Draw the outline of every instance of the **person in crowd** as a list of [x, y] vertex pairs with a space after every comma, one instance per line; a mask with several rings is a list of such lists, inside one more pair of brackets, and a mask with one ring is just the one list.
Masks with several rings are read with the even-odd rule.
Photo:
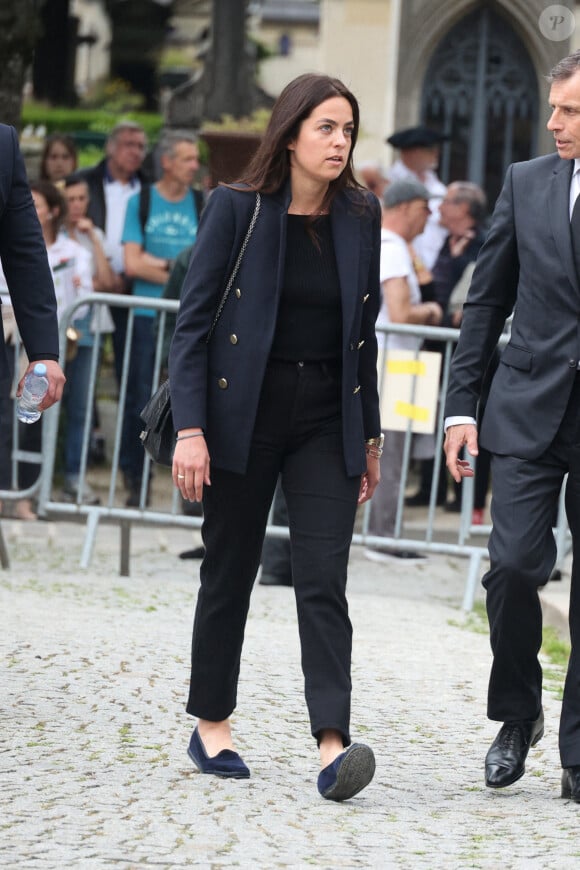
[[356, 169], [357, 175], [363, 185], [372, 192], [382, 201], [382, 197], [388, 183], [382, 164], [378, 161], [366, 161], [359, 163]]
[[79, 174], [74, 174], [69, 176], [64, 180], [63, 193], [67, 208], [64, 229], [66, 235], [87, 250], [91, 256], [93, 275], [93, 292], [111, 292], [116, 277], [110, 264], [109, 247], [104, 232], [96, 226], [87, 214], [89, 203], [88, 185], [85, 178]]
[[39, 170], [39, 179], [49, 181], [59, 187], [66, 177], [76, 171], [78, 164], [78, 158], [76, 145], [72, 137], [61, 133], [53, 133], [46, 138], [41, 155]]
[[[125, 272], [133, 282], [133, 295], [160, 299], [175, 259], [181, 251], [195, 241], [199, 217], [192, 185], [199, 167], [199, 153], [196, 136], [186, 131], [168, 130], [158, 145], [162, 170], [161, 178], [151, 187], [145, 188], [128, 202], [123, 236]], [[134, 319], [120, 455], [120, 464], [129, 494], [127, 501], [128, 507], [140, 505], [144, 460], [144, 453], [139, 437], [142, 427], [140, 413], [151, 395], [153, 375], [156, 327], [156, 313], [153, 309], [136, 308]], [[142, 198], [147, 190], [149, 199], [146, 220], [142, 221]]]
[[[88, 184], [89, 200], [88, 217], [104, 232], [111, 258], [111, 264], [115, 277], [113, 293], [132, 293], [132, 283], [125, 273], [122, 237], [128, 200], [149, 180], [142, 170], [147, 147], [147, 139], [144, 129], [137, 122], [122, 120], [112, 129], [107, 139], [105, 157], [97, 165], [79, 171]], [[115, 370], [118, 384], [121, 380], [127, 323], [127, 309], [112, 307], [111, 312], [115, 328], [112, 336]]]
[[[432, 269], [432, 282], [427, 293], [423, 290], [422, 296], [438, 302], [444, 312], [441, 326], [460, 326], [462, 305], [457, 305], [457, 294], [461, 286], [465, 286], [464, 275], [470, 275], [484, 240], [483, 224], [487, 211], [487, 201], [484, 191], [476, 184], [466, 181], [457, 181], [450, 184], [440, 206], [440, 224], [448, 234]], [[407, 497], [406, 502], [407, 506], [427, 506], [430, 502], [430, 495], [433, 482], [434, 456], [434, 439], [432, 439], [431, 456], [420, 461], [420, 479], [418, 491]], [[477, 497], [474, 503], [474, 518], [477, 524], [482, 524], [489, 479], [489, 455], [483, 451], [478, 459]], [[444, 505], [447, 511], [457, 511], [461, 509], [460, 490], [455, 486], [455, 499], [447, 501], [448, 478], [445, 464], [441, 463], [436, 504]], [[445, 343], [429, 340], [425, 344], [426, 349], [443, 352]], [[422, 439], [423, 454], [427, 456], [427, 436]], [[448, 307], [453, 293], [455, 297], [453, 311]]]
[[[46, 365], [49, 384], [47, 394], [39, 406], [42, 411], [60, 400], [66, 379], [59, 365], [59, 346], [56, 298], [45, 246], [28, 183], [16, 131], [13, 127], [0, 124], [0, 160], [3, 170], [0, 174], [0, 259], [14, 317], [28, 360], [17, 386], [16, 395], [20, 396], [25, 375], [40, 361]], [[6, 446], [6, 436], [4, 412], [9, 407], [14, 358], [10, 359], [4, 328], [0, 333], [0, 382], [2, 442]]]
[[388, 184], [398, 180], [417, 180], [430, 191], [430, 215], [424, 231], [412, 243], [418, 262], [415, 269], [432, 269], [446, 237], [446, 230], [439, 224], [439, 206], [446, 193], [446, 188], [437, 175], [441, 143], [447, 140], [448, 136], [421, 125], [397, 131], [387, 138], [386, 142], [399, 151], [399, 156], [387, 172]]
[[[61, 233], [66, 214], [66, 202], [62, 194], [50, 181], [36, 181], [29, 184], [45, 244], [55, 289], [58, 317], [73, 301], [92, 292], [91, 259], [87, 251], [77, 243]], [[87, 407], [90, 357], [90, 348], [79, 348], [75, 341], [73, 358], [66, 365], [67, 379], [63, 395], [63, 405], [66, 410], [68, 423], [64, 443], [65, 492], [76, 497], [77, 493], [74, 488], [78, 481], [81, 461], [82, 441], [82, 430]], [[21, 447], [26, 450], [37, 451], [41, 449], [42, 419], [32, 424], [21, 424]], [[19, 472], [19, 483], [22, 489], [33, 484], [38, 475], [38, 466], [30, 463], [22, 463]], [[17, 506], [17, 512], [21, 519], [36, 519], [31, 500], [23, 498]], [[73, 322], [75, 331], [83, 322], [88, 310], [88, 305], [78, 308]], [[98, 500], [86, 483], [84, 493], [86, 503], [96, 503]]]
[[[381, 240], [380, 276], [383, 295], [383, 302], [376, 326], [386, 326], [391, 323], [438, 325], [444, 312], [436, 301], [423, 302], [409, 246], [423, 230], [430, 212], [428, 203], [430, 194], [426, 187], [414, 179], [393, 181], [384, 192]], [[382, 484], [370, 505], [369, 534], [384, 537], [394, 536], [406, 435], [405, 431], [384, 431], [384, 451], [380, 460]], [[367, 558], [377, 561], [404, 560], [408, 563], [424, 558], [416, 552], [373, 545], [364, 551]], [[417, 337], [393, 334], [386, 336], [380, 332], [379, 344], [391, 353], [401, 349], [417, 351], [418, 343]]]
[[[240, 183], [218, 187], [208, 200], [189, 267], [169, 359], [173, 421], [178, 435], [173, 464], [173, 480], [184, 497], [204, 503], [203, 539], [206, 548], [194, 624], [188, 713], [199, 718], [187, 751], [196, 766], [204, 773], [245, 779], [251, 772], [233, 747], [229, 718], [235, 707], [243, 637], [251, 591], [257, 573], [268, 514], [279, 474], [287, 502], [292, 550], [292, 568], [311, 730], [320, 750], [319, 792], [324, 798], [339, 801], [352, 797], [370, 782], [376, 765], [370, 747], [350, 741], [351, 630], [345, 593], [348, 559], [357, 506], [372, 497], [379, 480], [380, 430], [375, 323], [379, 308], [380, 210], [378, 200], [355, 182], [352, 155], [359, 128], [359, 109], [355, 97], [338, 79], [307, 73], [290, 82], [278, 97], [260, 147]], [[206, 339], [260, 195], [262, 205], [233, 287], [208, 344]]]
[[[458, 305], [458, 297], [462, 287], [468, 287], [478, 255], [484, 240], [483, 224], [487, 213], [487, 199], [483, 190], [473, 182], [457, 181], [451, 183], [440, 207], [440, 222], [449, 234], [439, 254], [433, 270], [434, 285], [433, 290], [435, 300], [442, 306], [444, 313], [442, 325], [460, 328], [463, 307]], [[475, 465], [474, 499], [472, 517], [472, 524], [477, 525], [483, 524], [489, 486], [491, 457], [488, 451], [481, 449]], [[461, 486], [454, 482], [454, 500], [444, 502], [446, 510], [457, 511], [461, 509]], [[496, 352], [490, 362], [489, 376], [498, 362]], [[454, 295], [454, 306], [452, 311], [449, 303]], [[480, 402], [480, 413], [484, 412], [484, 402]], [[446, 467], [442, 464], [442, 473], [446, 474]]]
[[[551, 112], [547, 127], [553, 133], [557, 153], [509, 166], [464, 307], [459, 343], [453, 358], [445, 411], [447, 467], [456, 481], [473, 474], [468, 461], [459, 457], [463, 448], [476, 457], [479, 443], [492, 453], [493, 496], [491, 510], [493, 526], [489, 542], [490, 567], [483, 579], [493, 656], [488, 695], [488, 718], [503, 723], [485, 758], [485, 782], [490, 789], [507, 787], [523, 777], [528, 751], [543, 737], [542, 669], [537, 657], [542, 643], [542, 611], [537, 590], [548, 581], [557, 556], [552, 523], [566, 473], [566, 509], [575, 554], [580, 540], [580, 465], [578, 461], [578, 425], [580, 402], [580, 345], [578, 335], [578, 308], [580, 297], [580, 110], [580, 50], [561, 60], [551, 71], [549, 101]], [[562, 796], [580, 803], [580, 611], [578, 561], [572, 563], [570, 614], [571, 651], [561, 707], [559, 746], [562, 769]], [[494, 375], [479, 432], [476, 426], [476, 407], [486, 369], [505, 323], [512, 314], [511, 334]]]
[[[108, 244], [104, 234], [87, 215], [89, 203], [88, 185], [84, 177], [74, 173], [64, 180], [63, 194], [67, 205], [66, 219], [63, 231], [68, 237], [82, 246], [90, 254], [92, 273], [92, 291], [97, 292], [113, 292], [115, 276], [110, 263]], [[80, 336], [77, 345], [78, 351], [69, 373], [69, 384], [71, 393], [75, 388], [71, 382], [74, 375], [76, 388], [88, 393], [92, 350], [97, 332], [99, 336], [115, 331], [110, 309], [106, 306], [99, 306], [87, 313], [76, 325]], [[99, 429], [99, 416], [95, 398], [90, 445], [89, 459], [104, 451], [104, 438]], [[85, 418], [80, 415], [79, 408], [85, 406], [84, 401], [73, 400], [67, 419], [67, 426], [73, 426], [77, 431], [77, 436], [81, 445]], [[65, 476], [64, 495], [66, 499], [75, 501], [79, 498], [77, 473]], [[83, 503], [94, 503], [94, 496], [86, 482], [81, 499]]]
[[440, 206], [440, 223], [447, 235], [433, 267], [433, 298], [441, 307], [444, 313], [443, 325], [449, 326], [453, 325], [448, 309], [449, 299], [454, 289], [459, 282], [466, 268], [475, 262], [484, 241], [483, 224], [487, 209], [487, 200], [484, 192], [477, 184], [466, 181], [455, 181], [450, 184]]

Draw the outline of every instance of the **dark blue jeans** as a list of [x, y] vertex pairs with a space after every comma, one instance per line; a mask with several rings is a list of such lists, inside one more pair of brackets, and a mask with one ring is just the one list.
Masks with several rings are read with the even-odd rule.
[[[66, 381], [63, 402], [66, 412], [66, 434], [64, 450], [65, 477], [74, 478], [79, 474], [81, 462], [83, 437], [89, 396], [90, 374], [92, 347], [86, 346], [79, 346], [73, 360], [66, 364]], [[89, 438], [92, 425], [92, 413], [88, 418]]]
[[[235, 707], [242, 645], [251, 592], [258, 568], [269, 510], [279, 474], [287, 504], [291, 542], [292, 572], [296, 599], [306, 697], [313, 736], [325, 729], [335, 729], [342, 733], [345, 746], [350, 743], [351, 653], [352, 632], [346, 597], [347, 568], [361, 478], [346, 476], [343, 448], [340, 380], [325, 364], [270, 363], [265, 376], [246, 474], [238, 474], [211, 467], [212, 486], [204, 488], [204, 520], [202, 531], [206, 554], [202, 564], [192, 643], [192, 671], [187, 711], [192, 715], [217, 722], [229, 717]], [[211, 432], [208, 439], [211, 456]]]
[[123, 422], [120, 455], [120, 466], [126, 477], [136, 483], [140, 482], [143, 473], [144, 451], [139, 437], [143, 424], [139, 414], [149, 399], [151, 394], [154, 364], [155, 340], [155, 317], [135, 316], [134, 321], [132, 342], [130, 354], [126, 401]]

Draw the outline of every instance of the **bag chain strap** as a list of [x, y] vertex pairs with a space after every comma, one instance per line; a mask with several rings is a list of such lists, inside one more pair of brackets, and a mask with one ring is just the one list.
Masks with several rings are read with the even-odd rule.
[[217, 310], [214, 319], [207, 336], [206, 342], [209, 342], [221, 315], [226, 302], [240, 267], [242, 259], [251, 236], [259, 214], [261, 203], [261, 196], [259, 192], [256, 192], [256, 201], [254, 211], [247, 231], [235, 264]]

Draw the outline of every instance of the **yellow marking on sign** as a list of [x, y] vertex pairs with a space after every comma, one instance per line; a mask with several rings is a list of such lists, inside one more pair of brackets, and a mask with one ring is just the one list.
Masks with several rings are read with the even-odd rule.
[[387, 369], [389, 373], [399, 375], [409, 375], [420, 376], [426, 374], [426, 366], [424, 362], [420, 360], [403, 360], [389, 359], [387, 363]]
[[429, 410], [423, 407], [400, 401], [395, 402], [395, 413], [400, 416], [420, 422], [426, 422], [429, 418]]

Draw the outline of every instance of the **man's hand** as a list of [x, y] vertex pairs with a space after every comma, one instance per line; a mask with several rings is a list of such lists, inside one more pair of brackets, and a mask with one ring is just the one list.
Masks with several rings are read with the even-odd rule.
[[40, 411], [43, 411], [61, 399], [66, 378], [58, 362], [51, 360], [36, 360], [29, 363], [27, 370], [18, 385], [16, 396], [18, 397], [21, 395], [25, 377], [38, 363], [43, 363], [47, 368], [46, 376], [49, 382], [48, 390], [45, 397], [38, 407]]
[[449, 471], [454, 480], [459, 483], [463, 477], [471, 477], [475, 474], [468, 461], [459, 459], [459, 455], [464, 445], [466, 446], [469, 454], [474, 457], [478, 455], [478, 439], [476, 426], [472, 424], [451, 425], [447, 430], [444, 445], [444, 449], [446, 456], [446, 464]]

